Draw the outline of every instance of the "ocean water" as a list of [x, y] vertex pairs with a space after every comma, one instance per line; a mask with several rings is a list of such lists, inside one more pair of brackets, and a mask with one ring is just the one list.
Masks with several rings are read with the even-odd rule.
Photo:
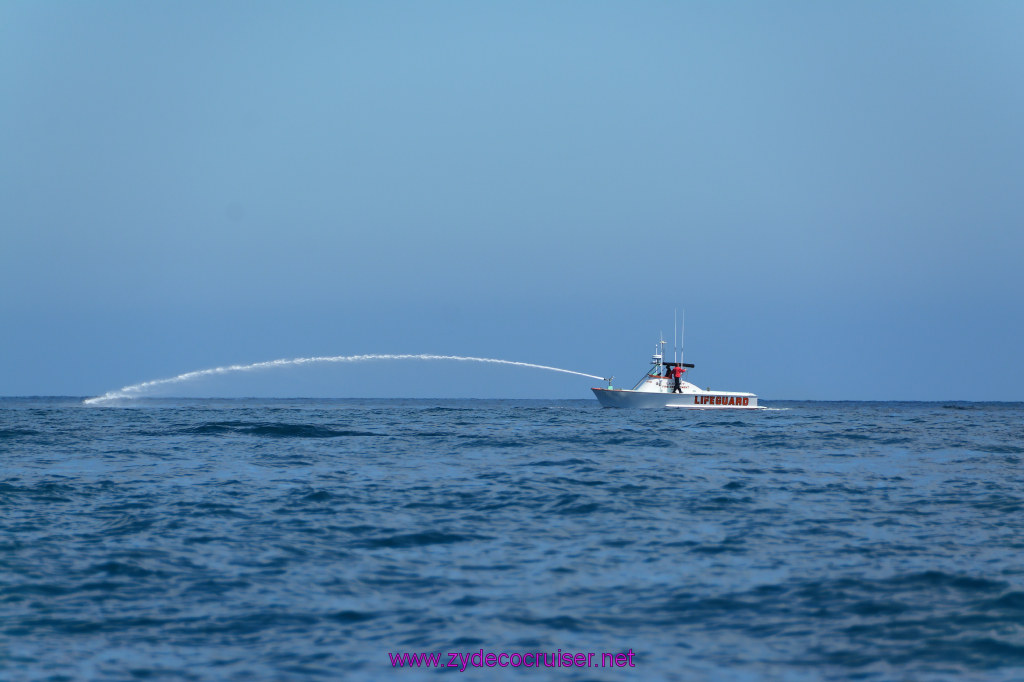
[[[715, 680], [1024, 680], [1024, 404], [774, 402], [775, 410], [756, 413], [606, 410], [593, 401], [351, 400], [137, 400], [111, 407], [84, 407], [79, 399], [0, 399], [0, 678], [7, 680], [373, 680], [402, 679]], [[394, 654], [461, 653], [519, 654], [520, 666], [393, 667]], [[525, 661], [563, 661], [561, 654], [628, 654], [632, 667], [525, 667]]]

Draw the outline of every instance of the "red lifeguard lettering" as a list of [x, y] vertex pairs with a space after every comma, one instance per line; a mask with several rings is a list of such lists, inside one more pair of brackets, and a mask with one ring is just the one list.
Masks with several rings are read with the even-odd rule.
[[698, 404], [698, 396], [695, 395], [694, 398], [694, 404]]
[[749, 398], [745, 397], [743, 399], [743, 405], [746, 406], [747, 406], [749, 402]]

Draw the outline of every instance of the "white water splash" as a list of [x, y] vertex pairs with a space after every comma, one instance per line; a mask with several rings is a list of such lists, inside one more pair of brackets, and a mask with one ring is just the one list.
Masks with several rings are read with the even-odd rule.
[[537, 364], [489, 358], [446, 355], [414, 354], [370, 354], [364, 355], [315, 357], [273, 360], [243, 365], [232, 365], [187, 372], [174, 377], [154, 380], [132, 385], [84, 400], [84, 404], [93, 405], [121, 399], [131, 399], [154, 387], [180, 383], [207, 376], [281, 367], [320, 363], [347, 363], [382, 360], [441, 360], [501, 364], [540, 369], [576, 375], [601, 380], [605, 379], [598, 376], [570, 370]]

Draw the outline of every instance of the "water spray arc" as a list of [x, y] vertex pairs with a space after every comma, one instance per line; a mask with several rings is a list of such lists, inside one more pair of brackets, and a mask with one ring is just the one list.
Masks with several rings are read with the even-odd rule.
[[274, 360], [242, 365], [231, 365], [187, 372], [170, 378], [153, 380], [127, 386], [117, 390], [84, 400], [84, 404], [91, 405], [102, 404], [114, 400], [134, 398], [152, 388], [185, 382], [202, 377], [240, 372], [319, 363], [352, 363], [369, 361], [390, 360], [456, 361], [498, 364], [525, 367], [576, 375], [601, 380], [605, 379], [595, 375], [544, 365], [499, 359], [464, 356], [420, 354], [367, 354], [369, 355], [325, 356]]

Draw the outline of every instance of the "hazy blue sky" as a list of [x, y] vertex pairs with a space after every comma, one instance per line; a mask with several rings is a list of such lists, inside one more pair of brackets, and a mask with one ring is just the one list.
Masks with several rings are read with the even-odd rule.
[[[794, 399], [1024, 399], [1024, 277], [1024, 2], [69, 2], [0, 1], [0, 395], [86, 395], [204, 367], [310, 355], [425, 353], [479, 355], [552, 365], [631, 381], [641, 373], [660, 330], [671, 338], [673, 308], [686, 309], [686, 349], [698, 384]], [[204, 381], [174, 388], [175, 395], [590, 397], [588, 379], [533, 370], [405, 363], [359, 367], [321, 367]]]

